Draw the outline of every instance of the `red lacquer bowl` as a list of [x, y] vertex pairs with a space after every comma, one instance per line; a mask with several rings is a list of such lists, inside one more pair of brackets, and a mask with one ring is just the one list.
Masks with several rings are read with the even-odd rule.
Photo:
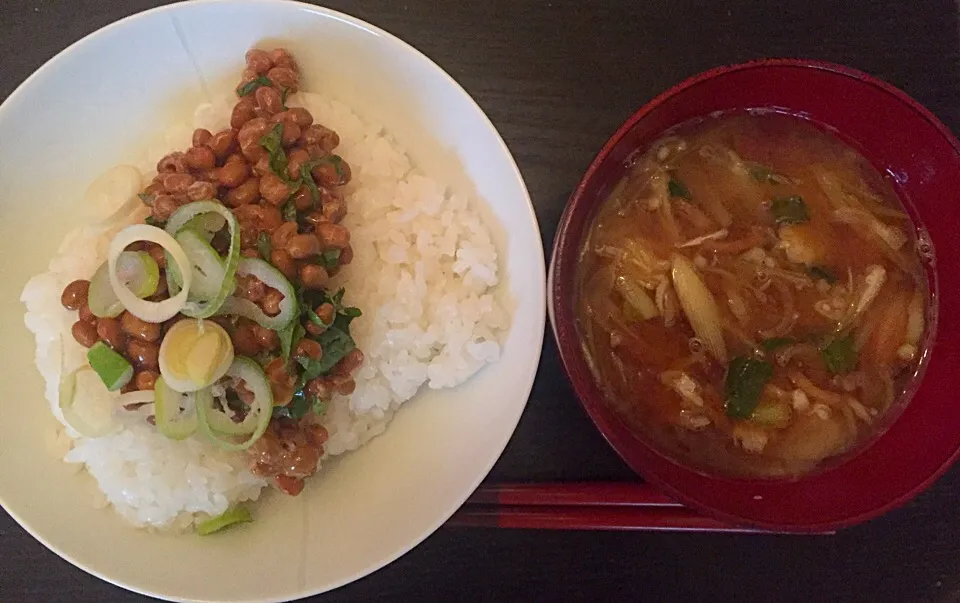
[[[960, 405], [956, 391], [960, 361], [960, 279], [960, 271], [953, 266], [960, 257], [960, 144], [940, 121], [907, 94], [868, 75], [846, 67], [812, 61], [770, 60], [714, 69], [683, 82], [645, 105], [614, 134], [592, 163], [567, 205], [554, 245], [550, 284], [551, 319], [564, 366], [586, 411], [615, 450], [636, 472], [688, 505], [733, 522], [784, 531], [826, 531], [865, 521], [911, 499], [941, 475], [960, 453]], [[796, 480], [739, 479], [710, 474], [682, 465], [661, 454], [641, 435], [630, 430], [604, 401], [586, 362], [577, 331], [573, 305], [578, 248], [597, 206], [626, 170], [625, 161], [632, 152], [645, 147], [672, 126], [719, 111], [737, 111], [751, 108], [774, 108], [803, 117], [830, 131], [861, 152], [897, 189], [918, 226], [926, 228], [937, 255], [928, 272], [933, 297], [926, 374], [911, 387], [913, 398], [886, 431], [844, 462]]]

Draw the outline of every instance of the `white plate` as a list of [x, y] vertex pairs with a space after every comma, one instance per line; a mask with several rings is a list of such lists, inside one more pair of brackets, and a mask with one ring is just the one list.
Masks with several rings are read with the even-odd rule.
[[[418, 544], [449, 517], [487, 474], [512, 434], [527, 399], [539, 358], [544, 324], [544, 265], [540, 236], [528, 194], [512, 157], [484, 113], [448, 75], [411, 47], [382, 30], [333, 11], [290, 2], [231, 0], [216, 2], [182, 3], [133, 16], [91, 35], [55, 57], [14, 92], [0, 108], [0, 335], [0, 383], [0, 503], [21, 525], [52, 550], [88, 572], [134, 591], [174, 600], [269, 601], [298, 598], [335, 588], [377, 570]], [[34, 347], [17, 297], [28, 277], [44, 269], [64, 234], [80, 220], [78, 202], [90, 179], [122, 160], [171, 123], [180, 123], [204, 97], [204, 85], [221, 90], [238, 80], [245, 49], [256, 44], [289, 46], [303, 66], [306, 89], [332, 90], [365, 117], [382, 121], [428, 173], [485, 202], [497, 230], [506, 292], [513, 309], [512, 325], [502, 358], [456, 390], [425, 392], [400, 412], [386, 433], [360, 450], [324, 467], [299, 498], [268, 496], [258, 508], [256, 523], [212, 537], [158, 535], [130, 528], [109, 510], [95, 510], [90, 503], [93, 480], [73, 471], [49, 452], [48, 435], [55, 425], [42, 394], [42, 380], [32, 364]]]

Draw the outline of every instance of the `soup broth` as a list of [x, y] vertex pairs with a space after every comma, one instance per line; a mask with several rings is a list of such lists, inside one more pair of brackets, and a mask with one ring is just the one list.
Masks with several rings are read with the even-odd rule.
[[867, 160], [840, 140], [795, 117], [776, 114], [743, 114], [711, 118], [680, 127], [640, 154], [597, 211], [580, 252], [576, 307], [579, 328], [591, 368], [609, 403], [633, 429], [642, 431], [669, 455], [702, 468], [740, 476], [796, 476], [816, 469], [826, 460], [842, 455], [875, 433], [918, 369], [929, 294], [911, 223], [893, 189]]

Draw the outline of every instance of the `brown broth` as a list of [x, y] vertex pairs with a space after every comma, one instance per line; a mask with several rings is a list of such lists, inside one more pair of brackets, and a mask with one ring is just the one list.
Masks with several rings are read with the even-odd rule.
[[[929, 295], [910, 221], [894, 191], [869, 162], [837, 138], [797, 118], [778, 114], [739, 114], [706, 119], [677, 128], [636, 158], [625, 176], [598, 209], [583, 244], [578, 271], [576, 311], [590, 365], [608, 401], [628, 425], [652, 439], [669, 455], [706, 470], [745, 476], [796, 476], [819, 468], [826, 460], [840, 457], [873, 435], [917, 370]], [[729, 363], [748, 358], [749, 369], [729, 377]], [[692, 280], [709, 290], [708, 303], [696, 302]], [[759, 381], [758, 395], [749, 395], [750, 381]], [[691, 322], [686, 310], [701, 318]]]

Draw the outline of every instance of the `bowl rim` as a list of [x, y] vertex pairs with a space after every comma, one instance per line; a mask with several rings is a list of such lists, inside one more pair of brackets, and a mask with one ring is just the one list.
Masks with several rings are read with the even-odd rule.
[[[49, 58], [15, 87], [0, 104], [0, 115], [31, 88], [34, 82], [44, 77], [70, 54], [115, 30], [158, 13], [174, 13], [203, 5], [209, 6], [238, 4], [257, 5], [282, 10], [286, 7], [306, 11], [344, 23], [390, 41], [399, 51], [413, 55], [442, 77], [452, 89], [460, 93], [468, 104], [474, 109], [495, 138], [496, 143], [504, 154], [526, 202], [528, 216], [534, 228], [541, 230], [529, 191], [515, 158], [495, 125], [473, 96], [449, 73], [426, 54], [400, 37], [378, 26], [345, 12], [299, 0], [183, 0], [139, 11], [110, 22], [84, 35]], [[418, 538], [389, 556], [376, 560], [358, 573], [349, 575], [318, 590], [308, 585], [293, 596], [297, 599], [330, 592], [368, 576], [391, 564], [417, 547], [444, 525], [488, 475], [502, 455], [514, 433], [530, 398], [543, 350], [542, 343], [546, 328], [546, 286], [534, 287], [540, 298], [538, 317], [539, 331], [536, 341], [541, 342], [535, 350], [533, 369], [521, 385], [523, 403], [519, 405], [514, 416], [505, 417], [511, 426], [482, 472], [478, 474], [469, 490], [465, 490], [456, 503], [428, 526]], [[17, 511], [0, 500], [0, 507], [25, 531], [47, 549], [77, 568], [110, 584], [138, 594], [173, 601], [187, 601], [181, 596], [155, 592], [116, 579], [92, 565], [62, 551], [30, 523], [25, 521]], [[539, 282], [546, 284], [546, 264], [542, 236], [531, 239], [538, 250], [535, 276]], [[262, 602], [281, 600], [271, 597], [243, 600]]]
[[[674, 466], [679, 471], [696, 473], [714, 484], [740, 484], [746, 486], [772, 481], [755, 478], [741, 478], [708, 473], [673, 458], [623, 424], [618, 417], [608, 417], [604, 402], [581, 381], [594, 381], [592, 375], [585, 379], [574, 378], [587, 363], [575, 324], [576, 320], [560, 301], [568, 295], [573, 286], [565, 282], [574, 276], [564, 268], [562, 259], [577, 253], [580, 241], [570, 231], [574, 215], [591, 211], [591, 205], [584, 198], [598, 171], [621, 141], [648, 115], [679, 94], [709, 80], [745, 70], [788, 67], [827, 72], [849, 78], [893, 97], [934, 128], [939, 136], [951, 146], [956, 156], [960, 158], [960, 143], [949, 128], [928, 109], [899, 88], [856, 68], [821, 60], [794, 58], [768, 58], [715, 67], [686, 78], [644, 104], [627, 119], [604, 144], [571, 194], [561, 216], [553, 246], [548, 274], [549, 318], [565, 372], [580, 404], [603, 437], [620, 458], [643, 479], [653, 483], [685, 504], [726, 521], [784, 533], [823, 533], [850, 526], [875, 518], [911, 500], [945, 473], [960, 456], [960, 438], [950, 455], [936, 469], [898, 496], [873, 508], [837, 519], [812, 522], [783, 522], [760, 520], [718, 509], [673, 486], [670, 479], [658, 473], [646, 474], [626, 450], [621, 449], [621, 436], [616, 434], [612, 424], [617, 423], [632, 434], [635, 444]], [[795, 483], [817, 477], [817, 473], [781, 483]], [[867, 447], [885, 437], [881, 432]], [[677, 126], [679, 122], [672, 123], [661, 131]]]

